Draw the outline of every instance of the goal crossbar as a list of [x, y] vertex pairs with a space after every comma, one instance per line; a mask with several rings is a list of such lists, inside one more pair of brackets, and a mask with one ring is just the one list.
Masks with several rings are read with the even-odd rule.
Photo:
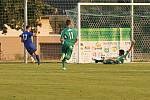
[[121, 5], [119, 6], [126, 5], [150, 5], [150, 3], [78, 3], [78, 5], [109, 5], [114, 6], [119, 5], [117, 6]]

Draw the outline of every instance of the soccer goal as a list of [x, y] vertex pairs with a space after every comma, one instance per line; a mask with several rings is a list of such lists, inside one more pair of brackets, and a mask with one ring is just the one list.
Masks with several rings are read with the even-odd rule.
[[[72, 57], [71, 62], [86, 63], [92, 63], [94, 58], [99, 59], [106, 57], [104, 58], [117, 57], [118, 55], [118, 50], [121, 49], [125, 50], [129, 49], [131, 40], [134, 39], [134, 32], [136, 28], [134, 26], [136, 20], [136, 16], [140, 16], [136, 13], [136, 15], [134, 15], [134, 11], [137, 11], [139, 9], [135, 9], [138, 7], [149, 6], [149, 3], [78, 3], [78, 7], [72, 10], [67, 10], [66, 13], [74, 22], [76, 27], [78, 30], [79, 40], [74, 49], [74, 51]], [[126, 62], [131, 62], [134, 58], [133, 51], [135, 50], [132, 50], [129, 54], [126, 59]], [[142, 11], [141, 14], [143, 14]]]

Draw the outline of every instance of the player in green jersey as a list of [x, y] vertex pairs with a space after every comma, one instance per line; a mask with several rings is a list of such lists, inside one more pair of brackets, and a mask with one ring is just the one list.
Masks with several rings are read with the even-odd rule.
[[126, 59], [126, 57], [132, 49], [133, 45], [134, 47], [135, 42], [133, 41], [132, 40], [130, 48], [128, 48], [130, 49], [125, 52], [124, 50], [119, 50], [119, 56], [117, 57], [112, 58], [108, 59], [98, 60], [94, 59], [96, 63], [101, 62], [103, 62], [103, 64], [123, 64], [125, 59]]
[[61, 32], [61, 36], [60, 40], [62, 44], [62, 57], [61, 57], [63, 69], [65, 70], [66, 68], [64, 65], [67, 59], [68, 61], [71, 57], [74, 45], [77, 41], [77, 32], [73, 27], [72, 29], [72, 24], [71, 20], [66, 20], [66, 25], [67, 27]]

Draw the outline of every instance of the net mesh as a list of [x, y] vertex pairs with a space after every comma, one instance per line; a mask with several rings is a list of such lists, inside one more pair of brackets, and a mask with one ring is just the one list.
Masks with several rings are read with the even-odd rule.
[[24, 15], [23, 16], [24, 12], [23, 14], [24, 5], [22, 1], [18, 0], [0, 0], [0, 61], [3, 62], [9, 62], [13, 61], [18, 62], [23, 62], [24, 52], [23, 46], [22, 45], [18, 36], [23, 31], [21, 31], [23, 23]]
[[[99, 41], [116, 41], [116, 45], [117, 50], [122, 49], [126, 50], [128, 49], [130, 45], [130, 41], [132, 37], [131, 33], [132, 27], [132, 23], [131, 25], [132, 20], [131, 7], [130, 5], [114, 6], [108, 5], [109, 6], [97, 5], [92, 5], [94, 6], [88, 5], [81, 5], [80, 8], [80, 15], [81, 19], [80, 20], [81, 29], [80, 33], [81, 33], [80, 39], [81, 37], [81, 42], [84, 41], [88, 41], [87, 45], [89, 45], [89, 41], [92, 41], [96, 43]], [[134, 6], [134, 17], [133, 15], [134, 21], [134, 28], [133, 26], [134, 31], [133, 38], [135, 39], [136, 43], [134, 48], [133, 57], [133, 61], [149, 61], [150, 57], [150, 48], [149, 43], [150, 39], [149, 30], [149, 24], [150, 6]], [[103, 48], [104, 52], [109, 52], [108, 54], [100, 52], [99, 53], [100, 55], [104, 55], [108, 57], [114, 56], [118, 56], [116, 51], [114, 55], [113, 52], [114, 46], [111, 45], [115, 44], [114, 42], [108, 43], [103, 43], [101, 42], [102, 50]], [[72, 19], [73, 19], [76, 24], [77, 22], [77, 9], [72, 9], [74, 10], [68, 10], [66, 11], [68, 16]], [[85, 43], [83, 48], [85, 49], [81, 55], [85, 54], [86, 56], [81, 59], [83, 59], [87, 58], [87, 53], [86, 48], [87, 48], [91, 50], [93, 48], [91, 47], [87, 47]], [[89, 53], [90, 57], [88, 55], [89, 60], [84, 60], [90, 62], [91, 61], [91, 57], [94, 56]], [[94, 51], [94, 53], [98, 52], [99, 51]], [[105, 47], [106, 46], [104, 44], [109, 45]], [[107, 48], [109, 46], [112, 48]], [[93, 44], [90, 45], [93, 46]], [[129, 56], [131, 56], [130, 53]]]
[[136, 43], [134, 51], [134, 56], [136, 61], [150, 61], [150, 43], [149, 45], [150, 41], [150, 32], [149, 34], [150, 30], [150, 6], [135, 6], [134, 9], [135, 13], [134, 20], [134, 38], [136, 41]]
[[[124, 3], [131, 2], [131, 0], [28, 0], [28, 22], [34, 29], [34, 31], [39, 33], [39, 37], [33, 39], [38, 49], [41, 56], [42, 61], [48, 60], [51, 61], [55, 60], [59, 60], [61, 55], [61, 47], [59, 39], [61, 31], [65, 28], [65, 20], [69, 18], [72, 19], [76, 28], [78, 27], [77, 22], [78, 22], [77, 11], [78, 11], [77, 6], [77, 2], [85, 2], [108, 3]], [[121, 41], [125, 40], [128, 41], [131, 36], [131, 6], [99, 6], [93, 5], [95, 6], [81, 6], [81, 30], [83, 34], [81, 34], [82, 41], [100, 41], [98, 40], [105, 41]], [[0, 62], [7, 62], [16, 61], [23, 62], [24, 58], [24, 50], [23, 45], [20, 41], [19, 37], [18, 37], [20, 33], [22, 33], [24, 25], [24, 0], [0, 0]], [[149, 43], [150, 38], [149, 33], [149, 26], [150, 6], [134, 6], [134, 39], [136, 40], [136, 44], [134, 50], [134, 61], [149, 61], [150, 48]], [[150, 0], [133, 0], [136, 2], [150, 3]], [[121, 42], [117, 42], [117, 49], [121, 48]], [[75, 57], [77, 56], [77, 53], [74, 53], [74, 62], [78, 61]], [[105, 45], [100, 44], [104, 47]], [[106, 47], [106, 51], [108, 51]], [[30, 62], [30, 55], [29, 60]], [[113, 44], [110, 45], [113, 46]]]

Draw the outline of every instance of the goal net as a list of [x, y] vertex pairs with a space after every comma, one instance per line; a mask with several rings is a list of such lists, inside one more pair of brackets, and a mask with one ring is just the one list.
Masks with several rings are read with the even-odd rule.
[[[136, 28], [137, 27], [134, 27], [136, 21], [134, 20], [138, 17], [137, 16], [141, 18], [141, 15], [139, 15], [138, 16], [139, 12], [135, 12], [138, 15], [134, 15], [134, 11], [137, 11], [137, 7], [141, 5], [137, 3], [131, 4], [133, 3], [83, 3], [79, 3], [77, 8], [72, 10], [67, 10], [66, 13], [74, 22], [75, 26], [78, 30], [79, 39], [79, 43], [75, 46], [71, 61], [69, 62], [87, 63], [91, 63], [94, 61], [91, 59], [100, 59], [104, 57], [106, 58], [117, 57], [118, 55], [118, 50], [122, 49], [126, 51], [127, 50], [128, 50], [131, 44], [131, 39], [135, 38], [134, 37], [134, 34], [133, 34]], [[142, 57], [137, 55], [139, 54], [133, 55], [135, 51], [140, 48], [136, 48], [136, 50], [132, 50], [127, 57], [125, 61], [126, 62], [131, 62], [134, 58], [135, 56], [135, 60], [139, 61], [139, 59], [144, 59], [139, 57]], [[149, 5], [145, 3], [144, 3], [140, 6]], [[143, 33], [138, 33], [141, 34]]]

